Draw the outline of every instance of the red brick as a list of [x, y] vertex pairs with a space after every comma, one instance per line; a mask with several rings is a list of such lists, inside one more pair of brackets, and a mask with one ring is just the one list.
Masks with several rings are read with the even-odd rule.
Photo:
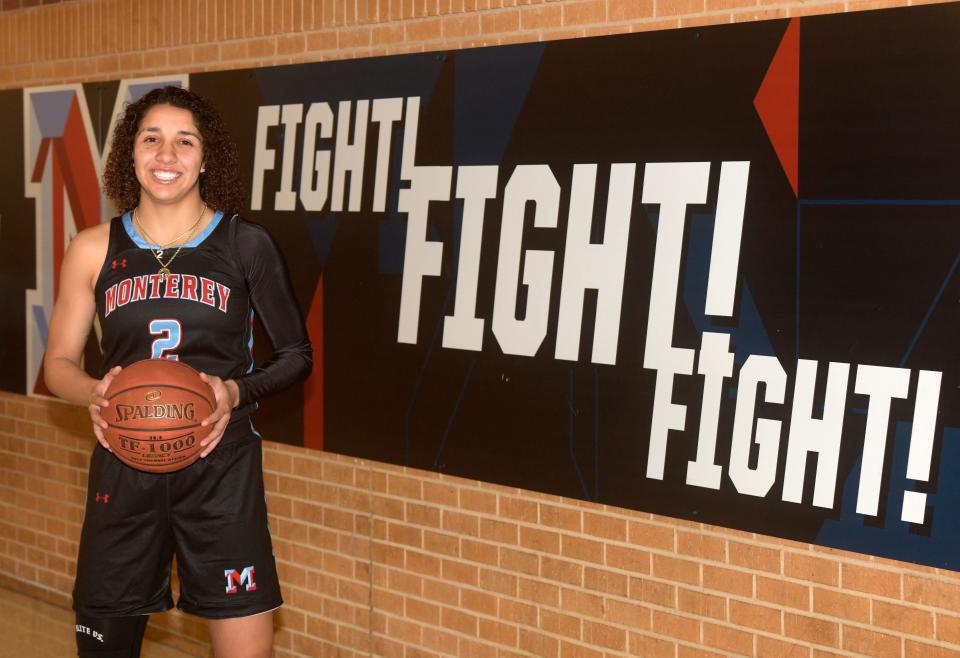
[[501, 547], [500, 551], [499, 566], [504, 569], [510, 572], [516, 572], [537, 575], [539, 572], [539, 560], [536, 554], [528, 552]]
[[520, 527], [520, 545], [525, 548], [536, 551], [556, 554], [560, 554], [560, 535], [558, 532], [537, 528], [525, 527]]
[[960, 645], [960, 617], [955, 617], [939, 614], [936, 617], [936, 634], [938, 639], [955, 644]]
[[519, 526], [515, 523], [502, 521], [494, 519], [480, 518], [480, 538], [491, 541], [503, 544], [517, 545], [519, 541]]
[[463, 612], [463, 611], [445, 607], [441, 611], [441, 624], [444, 628], [461, 633], [474, 636], [477, 634], [478, 624], [478, 618], [474, 615]]
[[790, 8], [790, 16], [795, 17], [826, 14], [841, 13], [847, 10], [844, 3], [832, 3], [834, 4], [804, 5], [795, 5]]
[[475, 541], [464, 538], [461, 541], [461, 549], [460, 553], [462, 558], [469, 561], [478, 562], [493, 566], [497, 565], [499, 561], [499, 553], [497, 545]]
[[652, 613], [652, 628], [656, 633], [688, 642], [699, 642], [700, 636], [700, 622], [694, 619], [660, 611], [654, 610]]
[[960, 658], [960, 650], [946, 647], [920, 643], [909, 639], [905, 641], [905, 658]]
[[651, 571], [651, 555], [646, 551], [609, 544], [606, 547], [606, 554], [605, 558], [607, 566], [627, 571], [631, 573], [638, 573], [649, 574]]
[[839, 564], [828, 559], [789, 552], [784, 552], [784, 575], [798, 579], [836, 587], [839, 583]]
[[440, 566], [440, 559], [432, 555], [428, 555], [414, 551], [405, 551], [406, 568], [416, 573], [429, 576], [439, 576], [441, 571]]
[[841, 568], [841, 585], [843, 589], [853, 590], [896, 599], [901, 599], [901, 576], [897, 573], [873, 568], [850, 564], [843, 564]]
[[944, 609], [950, 611], [960, 611], [960, 586], [955, 582], [945, 580], [937, 580], [905, 574], [903, 578], [903, 600]]
[[461, 593], [461, 606], [465, 609], [490, 617], [495, 616], [497, 611], [498, 603], [498, 598], [490, 594], [469, 589], [464, 589]]
[[725, 592], [745, 597], [753, 597], [754, 578], [752, 574], [709, 565], [703, 565], [703, 586], [708, 589]]
[[306, 34], [306, 47], [308, 51], [327, 51], [336, 50], [338, 46], [338, 38], [336, 30], [331, 29], [314, 32], [310, 32]]
[[547, 658], [554, 658], [559, 656], [559, 641], [555, 638], [549, 636], [529, 628], [521, 628], [518, 646], [522, 650], [540, 656]]
[[574, 585], [581, 586], [583, 582], [583, 567], [576, 563], [543, 556], [540, 562], [540, 575], [544, 578]]
[[619, 628], [606, 624], [588, 620], [583, 620], [583, 641], [589, 645], [601, 647], [615, 651], [621, 651], [625, 650], [627, 642], [626, 633], [624, 629]]
[[607, 570], [590, 567], [585, 567], [584, 574], [584, 587], [588, 589], [622, 597], [627, 597], [629, 588], [629, 579], [627, 575], [612, 572]]
[[560, 658], [604, 658], [604, 652], [586, 647], [581, 644], [575, 644], [564, 639], [560, 644]]
[[778, 658], [810, 658], [811, 652], [811, 648], [761, 635], [757, 637], [757, 656], [760, 657], [774, 656]]
[[480, 24], [479, 17], [474, 14], [461, 14], [463, 15], [449, 16], [442, 19], [442, 31], [444, 39], [455, 39], [475, 36], [480, 34]]
[[509, 9], [501, 11], [481, 14], [481, 29], [483, 34], [511, 33], [516, 32], [520, 29], [520, 13], [518, 9]]
[[495, 515], [497, 511], [497, 496], [489, 492], [466, 489], [460, 490], [460, 508], [470, 511], [486, 514]]
[[877, 599], [873, 603], [873, 625], [907, 634], [928, 638], [932, 638], [934, 629], [933, 616], [931, 612], [913, 607], [889, 603]]
[[805, 641], [810, 643], [834, 647], [839, 647], [839, 624], [812, 617], [790, 613], [784, 613], [784, 634], [788, 637]]
[[720, 620], [725, 620], [727, 616], [727, 599], [698, 591], [678, 588], [678, 610], [698, 616]]
[[661, 17], [678, 16], [682, 16], [690, 14], [697, 14], [703, 12], [705, 8], [704, 0], [663, 0], [656, 5], [656, 16]]
[[544, 631], [553, 634], [560, 635], [577, 640], [581, 639], [581, 621], [578, 616], [566, 614], [544, 608], [540, 610], [540, 618], [539, 628]]
[[498, 503], [498, 516], [507, 518], [523, 522], [534, 523], [538, 523], [538, 504], [534, 502], [527, 500], [505, 496], [500, 496]]
[[729, 658], [730, 654], [723, 654], [712, 651], [708, 651], [704, 649], [681, 644], [678, 648], [677, 658]]
[[476, 566], [446, 559], [442, 561], [442, 577], [446, 580], [461, 584], [478, 586], [478, 570]]
[[789, 582], [787, 581], [757, 576], [757, 598], [762, 601], [773, 603], [786, 607], [790, 607], [802, 610], [810, 610], [810, 589], [808, 585]]
[[730, 599], [729, 604], [730, 622], [736, 625], [765, 631], [777, 634], [782, 633], [782, 612], [776, 609]]
[[628, 541], [633, 544], [637, 544], [665, 550], [673, 551], [675, 547], [675, 528], [669, 527], [635, 521], [631, 521], [628, 525]]
[[515, 626], [501, 622], [480, 618], [479, 623], [479, 638], [485, 640], [509, 647], [516, 647], [518, 642], [518, 630]]
[[730, 564], [751, 569], [764, 571], [772, 573], [780, 573], [781, 551], [777, 549], [730, 541], [728, 547]]
[[898, 658], [902, 655], [901, 646], [902, 640], [898, 637], [861, 628], [845, 625], [843, 629], [843, 649], [865, 656], [873, 656], [877, 658]]
[[564, 557], [570, 559], [593, 562], [600, 564], [604, 564], [604, 544], [599, 541], [566, 535], [562, 535], [561, 552]]
[[582, 512], [579, 510], [560, 507], [550, 505], [543, 503], [539, 503], [539, 516], [541, 525], [566, 530], [577, 532], [581, 532], [581, 527]]
[[558, 27], [562, 24], [562, 7], [558, 4], [552, 4], [550, 5], [538, 5], [522, 8], [520, 21], [522, 31], [537, 30]]
[[691, 560], [685, 560], [654, 554], [653, 559], [653, 576], [667, 580], [673, 580], [691, 585], [700, 585], [700, 564]]
[[479, 518], [471, 514], [456, 512], [449, 510], [442, 511], [442, 528], [447, 531], [463, 535], [474, 537], [479, 537]]
[[618, 0], [615, 2], [610, 3], [608, 20], [613, 21], [625, 21], [643, 19], [652, 17], [654, 9], [653, 0]]
[[703, 643], [709, 647], [744, 656], [753, 656], [753, 635], [749, 633], [731, 627], [708, 623], [703, 623]]
[[568, 3], [563, 6], [563, 26], [603, 23], [606, 19], [606, 4], [605, 0], [585, 0], [581, 2], [572, 2]]
[[675, 658], [677, 645], [676, 642], [663, 639], [642, 634], [630, 632], [628, 640], [629, 644], [628, 649], [631, 655], [638, 656], [645, 658]]
[[404, 42], [404, 30], [402, 24], [391, 24], [373, 25], [371, 31], [371, 40], [373, 45], [399, 44]]
[[288, 34], [277, 37], [277, 50], [278, 54], [294, 54], [304, 52], [306, 48], [306, 42], [303, 34]]
[[459, 556], [459, 541], [456, 536], [429, 531], [424, 531], [423, 536], [423, 548], [428, 551], [449, 556]]
[[613, 598], [606, 600], [605, 619], [610, 622], [630, 627], [633, 630], [646, 630], [650, 629], [651, 621], [651, 611], [649, 606], [624, 602]]
[[622, 542], [627, 540], [627, 522], [622, 519], [603, 514], [583, 512], [583, 522], [584, 532], [589, 535], [609, 540]]
[[502, 599], [500, 603], [500, 618], [510, 621], [522, 626], [535, 627], [537, 623], [538, 611], [537, 607], [528, 603], [509, 600], [511, 599]]
[[629, 595], [631, 599], [652, 603], [665, 607], [676, 608], [677, 588], [673, 585], [641, 578], [631, 578]]
[[597, 595], [587, 593], [580, 590], [567, 588], [561, 588], [561, 602], [560, 607], [565, 610], [576, 613], [582, 617], [602, 618], [604, 613], [604, 602], [603, 598]]
[[683, 555], [696, 558], [720, 562], [726, 562], [726, 540], [719, 537], [684, 531], [677, 531], [677, 552]]
[[864, 597], [822, 588], [814, 588], [813, 595], [813, 610], [817, 613], [863, 623], [870, 623], [870, 600]]
[[440, 606], [414, 598], [408, 597], [404, 599], [404, 612], [405, 616], [411, 619], [435, 626], [439, 625], [440, 621]]
[[518, 578], [518, 590], [520, 598], [526, 601], [531, 601], [543, 606], [559, 607], [560, 603], [560, 587], [553, 583], [537, 579]]

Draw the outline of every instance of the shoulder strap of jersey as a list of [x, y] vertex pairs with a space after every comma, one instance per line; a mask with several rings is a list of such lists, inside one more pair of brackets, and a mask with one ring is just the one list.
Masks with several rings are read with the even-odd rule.
[[111, 221], [108, 239], [108, 243], [106, 255], [100, 271], [101, 275], [110, 265], [120, 252], [132, 245], [132, 242], [127, 235], [122, 222], [122, 217], [114, 217]]

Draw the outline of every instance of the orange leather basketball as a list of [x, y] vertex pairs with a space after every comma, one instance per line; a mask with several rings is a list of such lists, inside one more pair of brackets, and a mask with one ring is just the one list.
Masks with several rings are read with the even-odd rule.
[[111, 404], [100, 412], [109, 425], [104, 434], [114, 453], [121, 461], [134, 468], [148, 472], [163, 473], [182, 469], [196, 461], [201, 451], [200, 441], [210, 433], [212, 426], [201, 427], [200, 422], [212, 413], [216, 405], [213, 389], [201, 380], [198, 372], [182, 362], [166, 359], [147, 359], [132, 364], [122, 369], [112, 382], [105, 395]]

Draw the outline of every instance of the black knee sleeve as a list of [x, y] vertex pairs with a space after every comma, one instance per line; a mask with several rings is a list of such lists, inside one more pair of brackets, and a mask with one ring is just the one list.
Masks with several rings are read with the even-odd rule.
[[139, 658], [142, 638], [150, 615], [143, 615], [113, 618], [95, 618], [78, 615], [76, 619], [76, 639], [79, 658]]

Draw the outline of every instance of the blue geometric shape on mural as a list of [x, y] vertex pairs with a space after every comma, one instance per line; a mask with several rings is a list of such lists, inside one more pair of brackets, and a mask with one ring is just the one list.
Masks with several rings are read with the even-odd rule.
[[911, 480], [905, 477], [912, 426], [911, 422], [897, 422], [893, 438], [895, 443], [890, 464], [883, 467], [888, 474], [886, 514], [882, 526], [867, 526], [863, 515], [856, 512], [862, 457], [858, 460], [842, 487], [839, 518], [825, 522], [816, 539], [816, 544], [957, 570], [960, 563], [954, 539], [960, 535], [960, 519], [954, 513], [960, 506], [960, 479], [955, 476], [960, 468], [960, 427], [944, 427], [935, 492], [927, 494], [927, 514], [932, 516], [929, 537], [912, 533], [912, 525], [900, 519], [905, 491], [916, 489]]
[[74, 90], [62, 90], [31, 94], [31, 102], [43, 138], [63, 137], [65, 125], [71, 105], [76, 95]]

